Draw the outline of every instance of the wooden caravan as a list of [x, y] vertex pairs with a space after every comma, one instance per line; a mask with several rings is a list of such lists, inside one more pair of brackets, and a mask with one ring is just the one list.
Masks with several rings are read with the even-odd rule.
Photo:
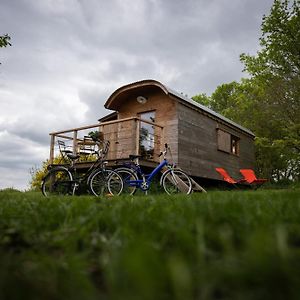
[[129, 154], [143, 154], [146, 158], [143, 163], [154, 166], [159, 160], [158, 156], [165, 143], [169, 144], [172, 152], [173, 160], [190, 175], [211, 179], [221, 179], [215, 168], [223, 167], [234, 175], [240, 169], [251, 169], [254, 165], [254, 134], [249, 130], [237, 124], [206, 107], [178, 93], [159, 82], [154, 80], [145, 80], [123, 86], [116, 90], [107, 100], [104, 106], [113, 112], [99, 120], [99, 124], [52, 133], [51, 156], [54, 157], [55, 139], [62, 137], [67, 138], [72, 142], [74, 149], [78, 149], [78, 144], [82, 138], [78, 134], [91, 129], [102, 131], [105, 139], [110, 140], [111, 146], [108, 159], [112, 161], [127, 159]]

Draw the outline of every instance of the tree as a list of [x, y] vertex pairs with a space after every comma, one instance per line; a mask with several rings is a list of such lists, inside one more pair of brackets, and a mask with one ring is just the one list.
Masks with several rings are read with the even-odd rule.
[[241, 54], [241, 60], [245, 65], [245, 70], [250, 74], [255, 77], [259, 76], [264, 78], [264, 80], [269, 80], [279, 76], [285, 79], [292, 79], [299, 77], [300, 61], [300, 55], [299, 51], [300, 47], [300, 1], [298, 0], [294, 1], [291, 7], [288, 0], [281, 1], [279, 0], [275, 0], [269, 16], [264, 16], [261, 27], [262, 31], [262, 36], [260, 40], [261, 49], [256, 56]]
[[197, 95], [196, 95], [192, 97], [193, 100], [199, 103], [208, 107], [210, 107], [211, 101], [210, 97], [205, 94], [206, 93], [202, 93]]
[[11, 39], [9, 35], [8, 37], [8, 34], [7, 34], [3, 36], [0, 36], [0, 48], [10, 46], [12, 45], [10, 42]]
[[[12, 44], [10, 42], [11, 39], [10, 36], [9, 37], [7, 33], [6, 35], [2, 36], [0, 36], [0, 48], [7, 47], [7, 46], [11, 46]], [[0, 63], [1, 65], [1, 61]]]
[[268, 121], [270, 129], [269, 132], [263, 132], [260, 136], [265, 142], [267, 138], [273, 149], [277, 148], [277, 161], [281, 161], [282, 171], [276, 169], [277, 177], [280, 173], [284, 177], [294, 178], [299, 180], [300, 140], [300, 34], [300, 1], [296, 0], [292, 4], [287, 0], [282, 1], [275, 0], [269, 16], [264, 16], [261, 28], [262, 30], [262, 36], [260, 39], [261, 50], [254, 56], [242, 54], [241, 59], [245, 66], [245, 70], [250, 74], [251, 80], [263, 91], [262, 106], [263, 104], [262, 114], [263, 118]]
[[300, 0], [293, 1], [295, 2], [275, 0], [268, 16], [264, 16], [261, 24], [262, 35], [260, 42], [261, 48], [255, 56], [241, 54], [240, 58], [245, 67], [244, 71], [250, 74], [250, 78], [218, 86], [214, 93], [210, 96], [208, 106], [214, 110], [252, 130], [256, 135], [257, 168], [262, 175], [278, 180], [287, 179], [300, 180], [300, 49]]
[[[40, 191], [43, 179], [49, 171], [49, 164], [50, 166], [49, 160], [46, 160], [42, 162], [42, 164], [41, 168], [33, 167], [30, 170], [31, 179], [30, 182], [30, 189], [34, 191]], [[60, 154], [59, 156], [54, 158], [53, 164], [60, 164], [67, 163]]]
[[[252, 56], [244, 54], [241, 55], [241, 60], [245, 65], [245, 69], [263, 88], [265, 92], [265, 102], [275, 117], [281, 124], [281, 126], [286, 128], [286, 135], [295, 138], [299, 141], [300, 135], [299, 125], [300, 123], [300, 28], [300, 0], [295, 0], [291, 6], [288, 0], [283, 1], [275, 0], [269, 16], [264, 16], [262, 24], [262, 36], [260, 40], [261, 49], [256, 56]], [[294, 146], [297, 151], [300, 151], [299, 143], [295, 141]]]

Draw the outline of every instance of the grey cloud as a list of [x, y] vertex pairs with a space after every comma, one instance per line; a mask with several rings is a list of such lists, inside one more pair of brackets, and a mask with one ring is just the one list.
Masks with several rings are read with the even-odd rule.
[[108, 94], [96, 88], [92, 89], [91, 88], [87, 89], [83, 89], [79, 91], [79, 96], [82, 102], [86, 103], [88, 106], [88, 110], [86, 113], [86, 122], [90, 124], [95, 124], [99, 118], [109, 113], [110, 113], [110, 111], [105, 109], [103, 105], [108, 97]]
[[38, 143], [35, 143], [28, 139], [22, 138], [19, 136], [10, 133], [6, 131], [0, 131], [0, 144], [5, 146], [1, 147], [0, 164], [1, 177], [0, 180], [0, 189], [7, 187], [12, 187], [22, 189], [28, 188], [28, 184], [30, 179], [30, 169], [35, 166], [40, 166], [42, 161], [46, 159], [49, 152], [48, 147], [42, 146]]

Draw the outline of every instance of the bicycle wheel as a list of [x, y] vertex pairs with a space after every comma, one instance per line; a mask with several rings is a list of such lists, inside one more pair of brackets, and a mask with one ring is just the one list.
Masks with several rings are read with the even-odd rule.
[[168, 195], [180, 193], [190, 194], [192, 190], [192, 184], [190, 179], [188, 175], [182, 171], [180, 170], [167, 170], [167, 171], [163, 173], [161, 182], [164, 189], [166, 193], [170, 194]]
[[123, 182], [121, 176], [119, 175], [115, 172], [111, 170], [99, 170], [93, 174], [89, 183], [90, 187], [90, 189], [95, 196], [111, 196], [118, 195], [122, 192], [123, 186]]
[[42, 185], [42, 191], [43, 195], [47, 197], [51, 196], [64, 195], [68, 195], [66, 194], [72, 195], [72, 176], [71, 174], [67, 169], [63, 168], [55, 168], [49, 171], [49, 172], [43, 180]]
[[138, 177], [134, 171], [128, 168], [124, 168], [126, 167], [122, 168], [115, 169], [115, 170], [121, 177], [123, 181], [123, 193], [127, 194], [132, 195], [136, 192], [137, 188], [136, 186], [130, 184], [129, 180], [130, 181], [138, 180]]

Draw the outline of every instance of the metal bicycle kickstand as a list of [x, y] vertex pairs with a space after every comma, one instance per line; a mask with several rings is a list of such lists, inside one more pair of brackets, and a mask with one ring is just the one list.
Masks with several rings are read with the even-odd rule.
[[141, 184], [141, 188], [145, 193], [145, 195], [148, 195], [149, 184], [147, 183], [146, 178], [143, 174], [142, 177], [143, 182]]
[[73, 194], [74, 196], [77, 189], [79, 186], [79, 185], [76, 181], [73, 186], [72, 192], [72, 196]]
[[[147, 183], [146, 178], [144, 174], [142, 174], [142, 178], [143, 182], [141, 183], [141, 187], [142, 191], [146, 194], [144, 195], [148, 195], [149, 184]], [[137, 165], [139, 165], [139, 159], [137, 156], [135, 163]]]

